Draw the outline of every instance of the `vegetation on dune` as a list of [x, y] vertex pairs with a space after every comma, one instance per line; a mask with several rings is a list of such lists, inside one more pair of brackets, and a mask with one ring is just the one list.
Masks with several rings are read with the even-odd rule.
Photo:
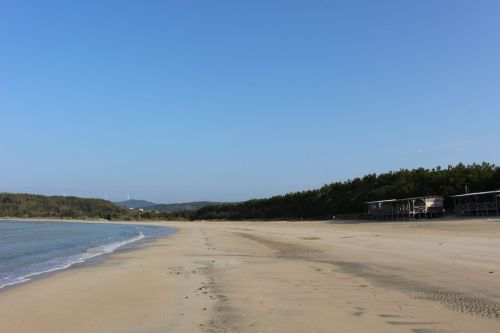
[[187, 210], [188, 211], [170, 212], [147, 211], [141, 212], [136, 212], [136, 218], [143, 220], [148, 220], [171, 221], [180, 221], [190, 219], [190, 216], [193, 211]]
[[452, 204], [447, 196], [464, 193], [465, 184], [469, 187], [469, 191], [484, 191], [500, 188], [500, 167], [487, 163], [467, 165], [461, 164], [444, 168], [439, 167], [431, 169], [420, 168], [411, 170], [404, 169], [399, 171], [380, 174], [372, 174], [346, 181], [329, 184], [317, 189], [276, 196], [266, 199], [255, 199], [239, 203], [210, 206], [202, 208], [188, 216], [192, 219], [228, 219], [232, 220], [247, 219], [325, 219], [330, 218], [334, 215], [339, 216], [351, 214], [360, 216], [365, 210], [364, 202], [376, 200], [411, 197], [429, 195], [441, 195], [445, 197], [445, 208], [451, 208]]

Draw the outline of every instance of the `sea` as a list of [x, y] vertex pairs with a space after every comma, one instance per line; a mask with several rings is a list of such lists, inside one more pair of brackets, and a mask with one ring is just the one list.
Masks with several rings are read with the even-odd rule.
[[0, 220], [0, 289], [17, 284], [29, 281], [38, 276], [60, 270], [66, 269], [76, 264], [80, 264], [92, 259], [148, 240], [173, 233], [176, 229], [166, 227], [128, 224], [104, 224], [54, 221], [28, 221]]

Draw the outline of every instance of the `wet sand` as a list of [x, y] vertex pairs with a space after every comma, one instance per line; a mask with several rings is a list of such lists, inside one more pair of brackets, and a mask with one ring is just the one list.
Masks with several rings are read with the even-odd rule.
[[364, 224], [332, 224], [320, 222], [184, 222], [162, 224], [177, 227], [179, 232], [145, 245], [136, 250], [113, 254], [99, 264], [67, 270], [42, 279], [0, 292], [0, 333], [35, 332], [41, 333], [74, 332], [110, 333], [121, 332], [444, 332], [500, 332], [500, 220], [492, 220]]

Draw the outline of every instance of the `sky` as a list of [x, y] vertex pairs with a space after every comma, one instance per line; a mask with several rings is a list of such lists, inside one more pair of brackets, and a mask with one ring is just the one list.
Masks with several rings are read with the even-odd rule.
[[164, 203], [201, 200], [236, 201], [315, 188], [336, 181], [403, 168], [431, 167], [485, 161], [500, 165], [500, 1], [423, 0], [419, 1], [274, 1], [171, 1], [8, 1], [0, 0], [0, 191], [99, 197], [115, 201], [130, 197]]

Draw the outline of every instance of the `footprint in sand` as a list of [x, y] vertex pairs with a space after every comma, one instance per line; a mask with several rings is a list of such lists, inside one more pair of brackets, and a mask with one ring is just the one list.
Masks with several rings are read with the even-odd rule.
[[362, 307], [354, 307], [354, 309], [355, 311], [351, 313], [353, 316], [362, 316], [365, 312], [366, 314], [366, 309]]
[[169, 267], [168, 270], [168, 274], [174, 275], [178, 275], [182, 274], [183, 270], [183, 268], [182, 266], [179, 266], [175, 267]]

